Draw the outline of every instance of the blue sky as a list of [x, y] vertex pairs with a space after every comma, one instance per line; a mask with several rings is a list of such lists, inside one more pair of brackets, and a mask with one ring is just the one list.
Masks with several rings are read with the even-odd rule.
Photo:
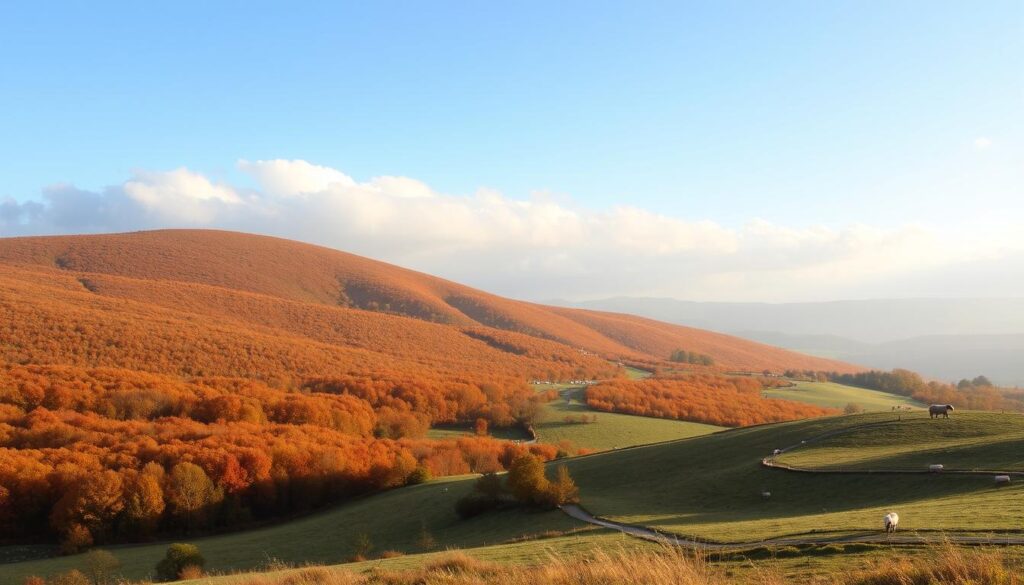
[[[805, 234], [821, 227], [839, 235], [864, 226], [896, 235], [909, 224], [971, 242], [1024, 222], [1024, 5], [1018, 2], [807, 2], [556, 2], [164, 3], [22, 3], [1, 9], [0, 29], [0, 202], [56, 206], [42, 194], [57, 183], [109, 197], [142, 172], [169, 172], [180, 168], [241, 191], [267, 189], [237, 161], [299, 160], [338, 170], [362, 184], [381, 176], [412, 177], [447, 197], [472, 197], [482, 188], [497, 190], [511, 203], [544, 198], [586, 217], [627, 206], [688, 224], [708, 222], [741, 238], [753, 221]], [[43, 233], [136, 227], [114, 221], [46, 222], [20, 208], [1, 234]], [[444, 273], [452, 258], [429, 261], [366, 237], [318, 241]], [[209, 225], [250, 228], [230, 211], [201, 217], [148, 216], [137, 227]], [[602, 292], [719, 297], [733, 284], [692, 290], [665, 282]], [[894, 295], [896, 290], [857, 288], [816, 292], [811, 297]], [[1016, 252], [1019, 239], [986, 244], [971, 260]], [[543, 294], [481, 276], [475, 283], [530, 297]], [[782, 289], [757, 293], [767, 298], [801, 298]], [[267, 232], [297, 236], [279, 225], [263, 226]], [[547, 295], [587, 296], [571, 287]]]

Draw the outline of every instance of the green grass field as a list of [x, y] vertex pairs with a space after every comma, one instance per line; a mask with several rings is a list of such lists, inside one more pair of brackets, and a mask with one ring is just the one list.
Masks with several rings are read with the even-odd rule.
[[[734, 430], [677, 442], [599, 454], [570, 461], [568, 465], [583, 493], [583, 505], [594, 514], [687, 535], [732, 542], [812, 532], [827, 533], [878, 532], [884, 514], [894, 509], [901, 514], [901, 527], [910, 530], [934, 529], [957, 530], [1019, 530], [1024, 513], [1024, 486], [1019, 482], [1003, 488], [994, 488], [991, 477], [916, 475], [901, 476], [841, 475], [814, 475], [766, 469], [758, 463], [774, 449], [794, 444], [826, 432], [861, 424], [896, 419], [897, 413], [883, 413], [835, 417]], [[1016, 436], [1024, 427], [1024, 415], [1004, 415], [1007, 435], [987, 433], [993, 414], [963, 412], [956, 415], [961, 424], [947, 429], [953, 441], [985, 434], [990, 445], [1001, 445], [987, 464], [1014, 465], [1024, 445]], [[907, 423], [886, 439], [892, 456], [905, 456], [904, 444], [916, 442], [921, 426]], [[885, 460], [885, 447], [875, 453], [875, 461]], [[769, 500], [761, 499], [762, 489], [772, 492]], [[979, 442], [965, 447], [977, 450]]]
[[[471, 489], [476, 476], [442, 479], [418, 486], [397, 489], [276, 526], [205, 538], [181, 537], [175, 541], [196, 543], [208, 560], [207, 570], [220, 572], [257, 569], [272, 560], [295, 564], [335, 564], [348, 560], [354, 552], [357, 538], [365, 533], [374, 545], [373, 553], [390, 550], [412, 553], [424, 551], [420, 541], [424, 526], [436, 543], [436, 549], [482, 547], [500, 544], [525, 536], [564, 532], [589, 527], [557, 511], [531, 513], [509, 510], [484, 515], [468, 520], [460, 520], [454, 512], [454, 502]], [[0, 585], [19, 584], [29, 575], [49, 575], [83, 567], [83, 555], [70, 556], [0, 565]], [[147, 577], [166, 550], [168, 542], [148, 545], [108, 547], [123, 564], [122, 572], [125, 577], [139, 580]]]
[[[453, 439], [470, 436], [475, 436], [475, 431], [472, 425], [444, 425], [431, 428], [427, 434], [427, 438], [440, 440], [449, 439]], [[489, 429], [489, 435], [494, 438], [505, 440], [529, 440], [530, 436], [525, 430], [519, 427], [509, 427], [505, 428], [495, 428]]]
[[884, 426], [859, 429], [801, 447], [778, 457], [779, 462], [805, 469], [898, 469], [925, 470], [930, 464], [943, 464], [946, 469], [1024, 471], [1024, 426], [1019, 415], [1007, 415], [995, 413], [955, 413], [948, 419], [930, 419], [924, 412], [901, 415], [899, 422]]
[[866, 411], [891, 411], [892, 407], [908, 406], [913, 407], [920, 407], [925, 406], [909, 398], [888, 393], [827, 382], [797, 382], [795, 387], [785, 388], [765, 389], [762, 394], [766, 397], [802, 402], [824, 407], [837, 408], [841, 409], [850, 404], [857, 404]]
[[647, 378], [652, 376], [652, 372], [650, 371], [628, 366], [625, 366], [624, 369], [625, 369], [627, 378], [632, 379], [642, 379]]
[[[722, 430], [724, 428], [711, 425], [614, 413], [599, 412], [591, 409], [583, 402], [582, 387], [567, 387], [562, 390], [561, 398], [545, 405], [537, 422], [534, 427], [540, 441], [551, 443], [567, 440], [578, 446], [598, 450], [607, 450], [698, 436]], [[581, 416], [596, 417], [596, 422], [584, 423], [566, 423], [565, 416]]]

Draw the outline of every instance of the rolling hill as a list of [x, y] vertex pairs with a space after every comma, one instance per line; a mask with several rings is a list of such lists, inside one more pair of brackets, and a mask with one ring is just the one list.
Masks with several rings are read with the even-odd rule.
[[[206, 230], [166, 230], [108, 235], [11, 238], [0, 240], [0, 264], [8, 266], [4, 280], [42, 280], [67, 292], [77, 289], [104, 299], [123, 299], [220, 319], [228, 317], [266, 327], [283, 327], [322, 339], [324, 333], [317, 321], [324, 318], [323, 310], [354, 309], [394, 315], [456, 327], [483, 327], [516, 333], [581, 349], [606, 357], [663, 361], [676, 349], [683, 348], [712, 356], [722, 367], [747, 370], [784, 369], [851, 371], [857, 368], [841, 362], [807, 356], [734, 337], [628, 315], [551, 307], [506, 299], [428, 275], [330, 249], [270, 237]], [[306, 315], [287, 315], [270, 323], [264, 304], [271, 305], [276, 313], [306, 310]], [[406, 321], [385, 321], [379, 328], [403, 329], [415, 326]], [[347, 331], [348, 327], [334, 326], [331, 331]]]
[[[272, 238], [225, 232], [175, 230], [108, 235], [0, 239], [0, 532], [10, 543], [28, 539], [59, 540], [68, 552], [103, 543], [143, 540], [159, 535], [242, 528], [362, 495], [443, 476], [503, 470], [526, 449], [549, 461], [562, 446], [508, 442], [511, 427], [550, 422], [547, 403], [558, 395], [527, 384], [531, 380], [613, 379], [627, 375], [618, 361], [659, 367], [677, 347], [712, 356], [716, 365], [702, 368], [702, 380], [714, 380], [722, 370], [809, 369], [855, 372], [856, 367], [717, 334], [624, 315], [548, 307], [506, 299], [434, 277], [333, 250]], [[659, 422], [643, 433], [624, 430], [602, 443], [586, 432], [574, 435], [593, 444], [693, 435], [714, 428]], [[431, 427], [478, 425], [493, 428], [495, 436], [428, 435]], [[823, 411], [788, 407], [786, 420]], [[196, 498], [182, 499], [183, 485], [199, 486]], [[624, 425], [622, 417], [603, 416], [606, 427]]]

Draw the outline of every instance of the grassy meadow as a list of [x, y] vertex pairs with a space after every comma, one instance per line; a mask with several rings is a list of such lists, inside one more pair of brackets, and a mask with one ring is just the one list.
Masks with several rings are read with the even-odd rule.
[[802, 402], [818, 406], [842, 409], [849, 404], [856, 404], [866, 411], [891, 411], [893, 407], [921, 407], [925, 406], [910, 398], [888, 393], [829, 382], [809, 382], [799, 381], [795, 387], [765, 389], [762, 393], [764, 397]]
[[837, 469], [853, 469], [926, 470], [930, 464], [942, 464], [948, 470], [982, 471], [987, 470], [1024, 471], [1024, 426], [1021, 415], [972, 412], [964, 413], [954, 412], [950, 418], [930, 419], [925, 412], [902, 414], [899, 421], [891, 424], [858, 429], [809, 444], [777, 457], [777, 461], [800, 468], [824, 470]]
[[789, 584], [841, 584], [876, 585], [899, 583], [1013, 584], [1012, 575], [1024, 568], [1022, 548], [964, 547], [941, 545], [901, 548], [898, 552], [881, 545], [836, 545], [753, 549], [711, 556], [639, 542], [616, 542], [608, 535], [585, 540], [587, 546], [574, 547], [552, 542], [541, 556], [535, 555], [521, 563], [490, 559], [488, 548], [424, 554], [332, 566], [283, 569], [260, 574], [242, 574], [208, 577], [188, 582], [193, 585], [419, 585], [431, 584], [464, 585], [487, 583], [511, 585], [593, 585], [613, 583], [644, 585], [719, 585], [745, 583], [762, 585]]
[[[1024, 511], [1024, 484], [995, 488], [991, 477], [918, 475], [896, 476], [802, 474], [764, 468], [759, 461], [778, 447], [785, 447], [824, 433], [863, 424], [894, 420], [898, 417], [909, 423], [908, 413], [878, 413], [818, 419], [746, 428], [671, 443], [598, 454], [569, 461], [569, 468], [581, 489], [583, 506], [594, 514], [623, 522], [640, 524], [675, 533], [726, 542], [735, 542], [797, 534], [849, 534], [879, 531], [884, 514], [895, 509], [901, 515], [901, 528], [908, 530], [960, 530], [965, 531], [1020, 530]], [[1024, 415], [1003, 415], [1009, 438], [991, 434], [984, 440], [998, 447], [1006, 459], [1002, 461], [995, 455], [988, 465], [1014, 465], [1024, 444], [1018, 441], [1013, 448], [1017, 430], [1024, 429]], [[986, 413], [958, 412], [959, 426], [946, 428], [955, 437], [971, 438], [986, 433], [994, 415]], [[918, 424], [905, 424], [889, 437], [888, 454], [903, 456], [905, 443], [913, 442], [922, 429]], [[876, 455], [880, 461], [887, 455], [884, 447]], [[771, 498], [762, 499], [761, 491], [771, 491]], [[975, 449], [977, 444], [966, 444], [965, 449]], [[916, 413], [928, 423], [926, 414]]]
[[[535, 427], [540, 442], [555, 443], [566, 440], [578, 446], [601, 451], [699, 436], [723, 430], [724, 427], [691, 422], [660, 419], [615, 413], [599, 412], [588, 407], [583, 400], [584, 387], [563, 387], [559, 398], [544, 405]], [[595, 422], [566, 422], [566, 417], [577, 417], [585, 416]]]

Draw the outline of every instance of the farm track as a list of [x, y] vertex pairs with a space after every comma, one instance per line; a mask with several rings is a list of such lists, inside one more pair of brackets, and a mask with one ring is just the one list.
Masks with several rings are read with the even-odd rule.
[[[950, 531], [919, 531], [903, 534], [882, 534], [870, 531], [849, 535], [812, 537], [810, 533], [799, 534], [753, 541], [719, 542], [697, 539], [657, 530], [648, 526], [618, 522], [596, 516], [575, 503], [559, 507], [564, 513], [575, 519], [594, 525], [612, 529], [637, 538], [668, 545], [702, 551], [739, 550], [761, 546], [792, 546], [858, 543], [900, 545], [916, 545], [947, 542], [957, 544], [1024, 545], [1024, 535], [1008, 534], [977, 535], [975, 530], [970, 534], [960, 534]], [[869, 428], [895, 424], [900, 421], [887, 421], [876, 423], [870, 423], [821, 434], [781, 449], [777, 453], [763, 458], [759, 463], [764, 467], [785, 472], [812, 474], [921, 475], [1006, 475], [1019, 477], [1024, 476], [1024, 471], [945, 470], [938, 472], [914, 469], [900, 470], [843, 469], [821, 470], [798, 468], [774, 461], [775, 456], [790, 452], [801, 447], [835, 436]]]

